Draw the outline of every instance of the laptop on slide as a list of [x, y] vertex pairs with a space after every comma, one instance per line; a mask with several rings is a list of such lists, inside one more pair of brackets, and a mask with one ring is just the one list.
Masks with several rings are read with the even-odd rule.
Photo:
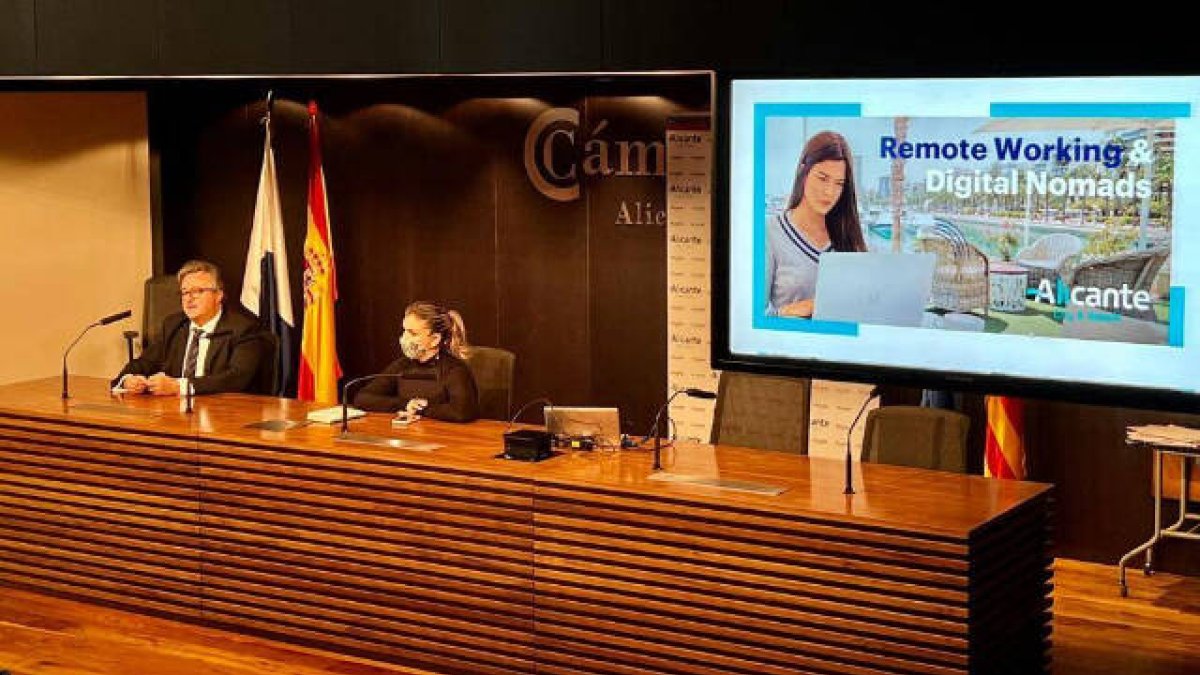
[[928, 253], [830, 252], [821, 255], [816, 284], [813, 319], [904, 327], [921, 327], [925, 308], [929, 301], [937, 255]]

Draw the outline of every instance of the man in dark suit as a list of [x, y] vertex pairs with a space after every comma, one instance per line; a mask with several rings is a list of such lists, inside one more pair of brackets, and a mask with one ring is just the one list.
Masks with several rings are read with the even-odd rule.
[[269, 336], [255, 319], [235, 308], [223, 307], [223, 286], [218, 268], [205, 261], [188, 261], [177, 274], [181, 292], [182, 313], [171, 314], [164, 320], [161, 341], [147, 348], [140, 357], [129, 362], [113, 381], [113, 386], [122, 388], [130, 393], [147, 393], [157, 395], [181, 395], [190, 385], [194, 394], [250, 391], [254, 385], [260, 366], [271, 358]]

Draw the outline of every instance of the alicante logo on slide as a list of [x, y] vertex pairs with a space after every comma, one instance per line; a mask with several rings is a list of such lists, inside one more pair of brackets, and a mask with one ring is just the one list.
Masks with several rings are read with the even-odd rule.
[[[532, 121], [525, 136], [523, 157], [526, 173], [532, 185], [544, 196], [555, 201], [568, 202], [579, 199], [581, 178], [665, 176], [665, 146], [662, 141], [618, 140], [609, 138], [609, 120], [601, 119], [589, 129], [580, 129], [580, 113], [572, 108], [549, 108]], [[635, 202], [631, 205], [623, 202], [616, 221], [620, 224], [651, 224], [659, 212], [648, 202]]]
[[1048, 279], [1043, 279], [1038, 286], [1034, 301], [1061, 307], [1066, 307], [1068, 311], [1060, 310], [1055, 311], [1056, 318], [1066, 321], [1079, 321], [1083, 320], [1105, 322], [1120, 321], [1122, 313], [1151, 311], [1153, 306], [1151, 294], [1145, 290], [1133, 290], [1127, 282], [1118, 287], [1077, 286], [1069, 287], [1060, 279], [1053, 286]]

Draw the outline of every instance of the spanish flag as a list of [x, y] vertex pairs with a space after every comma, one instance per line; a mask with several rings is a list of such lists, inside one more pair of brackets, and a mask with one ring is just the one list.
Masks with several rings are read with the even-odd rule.
[[304, 247], [304, 313], [298, 383], [298, 399], [334, 402], [338, 400], [338, 381], [342, 373], [336, 351], [335, 304], [337, 297], [336, 271], [332, 233], [328, 217], [328, 209], [322, 165], [317, 115], [318, 111], [315, 101], [310, 101], [308, 106], [309, 120], [310, 161], [308, 185], [307, 229]]
[[984, 461], [984, 476], [1022, 480], [1026, 477], [1024, 434], [1024, 420], [1023, 401], [1019, 399], [999, 396], [986, 396], [985, 401], [987, 416], [987, 432]]

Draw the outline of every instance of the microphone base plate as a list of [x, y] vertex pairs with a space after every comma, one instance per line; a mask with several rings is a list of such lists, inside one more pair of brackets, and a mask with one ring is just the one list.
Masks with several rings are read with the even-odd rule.
[[334, 438], [338, 441], [394, 449], [400, 449], [424, 452], [429, 452], [437, 449], [443, 446], [434, 443], [416, 442], [404, 439], [356, 432], [341, 432]]

